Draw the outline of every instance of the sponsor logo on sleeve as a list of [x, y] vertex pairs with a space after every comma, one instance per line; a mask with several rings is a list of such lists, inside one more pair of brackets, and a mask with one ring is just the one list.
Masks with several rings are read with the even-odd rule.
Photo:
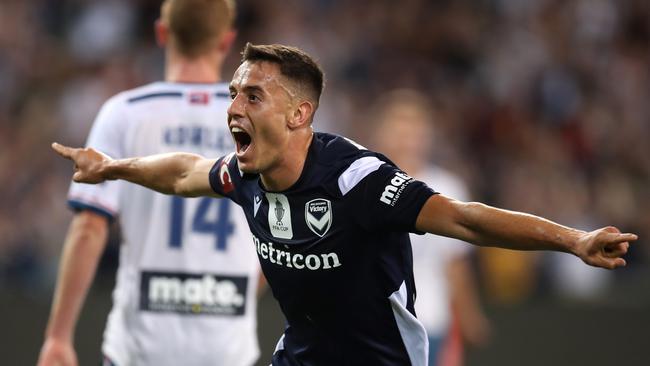
[[144, 311], [159, 312], [167, 312], [194, 315], [208, 315], [241, 316], [245, 311], [248, 280], [245, 276], [225, 276], [210, 274], [196, 274], [165, 272], [157, 272], [143, 271], [141, 275], [140, 298], [140, 309]]
[[332, 210], [330, 201], [322, 198], [317, 198], [306, 203], [305, 208], [305, 218], [308, 228], [313, 232], [320, 237], [323, 237], [327, 232], [331, 226], [332, 222]]
[[401, 172], [396, 172], [392, 179], [390, 180], [389, 184], [385, 186], [380, 198], [381, 202], [391, 206], [395, 206], [404, 189], [412, 182], [413, 178]]

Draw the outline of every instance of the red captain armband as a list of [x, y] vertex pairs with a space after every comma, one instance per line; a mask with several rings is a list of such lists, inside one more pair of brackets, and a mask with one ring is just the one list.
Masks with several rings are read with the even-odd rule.
[[228, 166], [234, 154], [230, 154], [222, 160], [219, 170], [219, 177], [221, 182], [223, 193], [228, 193], [234, 190], [234, 185], [231, 178]]

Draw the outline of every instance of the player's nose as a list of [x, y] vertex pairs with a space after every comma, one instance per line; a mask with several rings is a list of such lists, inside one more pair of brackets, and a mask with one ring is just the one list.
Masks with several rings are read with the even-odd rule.
[[229, 122], [232, 118], [243, 116], [244, 108], [244, 97], [240, 94], [233, 98], [230, 105], [227, 110]]

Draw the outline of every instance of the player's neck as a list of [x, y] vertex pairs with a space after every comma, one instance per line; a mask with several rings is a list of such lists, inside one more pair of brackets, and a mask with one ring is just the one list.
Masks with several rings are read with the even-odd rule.
[[188, 58], [173, 52], [168, 52], [166, 58], [165, 81], [171, 82], [188, 83], [215, 83], [220, 81], [220, 72], [223, 59], [219, 54], [208, 54], [195, 58]]
[[286, 151], [283, 155], [283, 160], [279, 162], [276, 166], [260, 174], [261, 181], [266, 190], [274, 192], [279, 192], [287, 190], [296, 183], [302, 174], [313, 137], [313, 131], [310, 127], [300, 132], [300, 136], [292, 140]]

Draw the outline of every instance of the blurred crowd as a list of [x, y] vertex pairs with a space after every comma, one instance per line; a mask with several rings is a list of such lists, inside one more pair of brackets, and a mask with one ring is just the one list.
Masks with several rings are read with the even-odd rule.
[[[225, 81], [238, 63], [238, 53], [244, 43], [283, 43], [301, 47], [318, 58], [327, 74], [327, 85], [315, 124], [317, 130], [340, 132], [367, 144], [373, 125], [372, 103], [393, 88], [414, 88], [428, 97], [435, 114], [436, 133], [431, 160], [463, 177], [471, 189], [474, 199], [501, 207], [530, 212], [586, 230], [609, 224], [640, 234], [641, 240], [630, 253], [628, 278], [649, 262], [650, 252], [644, 244], [650, 236], [650, 191], [650, 58], [650, 2], [643, 0], [404, 0], [398, 1], [292, 0], [282, 1], [238, 0], [238, 42], [227, 63]], [[146, 0], [3, 0], [0, 4], [0, 246], [0, 285], [49, 290], [70, 215], [64, 204], [71, 171], [71, 165], [49, 151], [51, 141], [82, 146], [95, 115], [103, 101], [119, 91], [162, 78], [162, 52], [156, 47], [152, 30], [161, 2]], [[561, 287], [583, 276], [573, 270], [574, 257], [546, 257], [486, 251], [478, 263], [484, 271], [498, 272], [523, 262], [514, 272], [533, 268], [546, 269], [546, 273], [570, 275], [567, 281], [554, 281]]]

